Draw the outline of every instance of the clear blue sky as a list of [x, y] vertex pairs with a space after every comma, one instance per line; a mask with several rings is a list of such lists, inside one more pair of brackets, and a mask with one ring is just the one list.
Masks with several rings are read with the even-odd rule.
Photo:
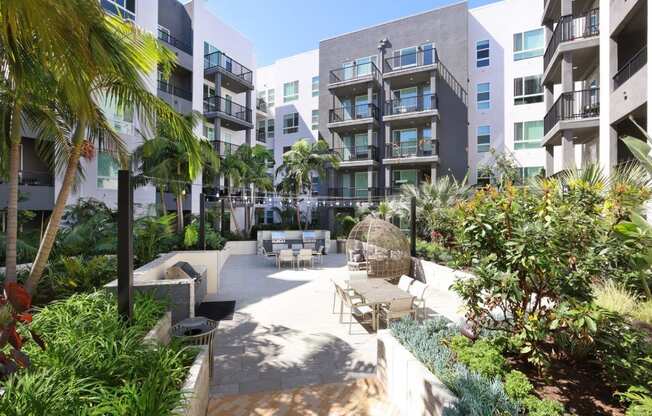
[[[318, 47], [319, 40], [390, 20], [458, 2], [460, 0], [207, 0], [209, 8], [226, 23], [240, 31], [254, 43], [257, 62], [259, 66], [273, 63], [276, 59], [313, 49]], [[468, 0], [470, 8], [492, 3], [498, 0]]]

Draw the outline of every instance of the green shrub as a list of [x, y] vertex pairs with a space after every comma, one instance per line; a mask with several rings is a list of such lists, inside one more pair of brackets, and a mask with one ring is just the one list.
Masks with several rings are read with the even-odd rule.
[[532, 395], [531, 395], [523, 400], [523, 404], [527, 411], [528, 416], [559, 416], [563, 415], [564, 409], [563, 405], [560, 403], [552, 400], [546, 399], [540, 399]]
[[652, 416], [652, 390], [640, 386], [630, 387], [627, 392], [622, 394], [622, 397], [631, 402], [626, 413], [627, 416]]
[[441, 264], [449, 264], [453, 262], [454, 258], [450, 251], [438, 242], [429, 242], [422, 240], [417, 240], [416, 249], [417, 257], [424, 259], [428, 261], [432, 261]]
[[18, 372], [4, 383], [5, 394], [0, 395], [0, 414], [13, 416], [50, 414], [63, 415], [95, 414], [118, 415], [167, 415], [177, 405], [182, 397], [181, 386], [187, 374], [187, 368], [193, 358], [194, 351], [176, 344], [166, 347], [143, 343], [141, 339], [163, 314], [165, 307], [148, 296], [138, 295], [134, 307], [134, 319], [131, 326], [118, 318], [116, 296], [101, 291], [93, 293], [73, 295], [67, 299], [53, 303], [35, 313], [31, 329], [38, 332], [48, 346], [43, 352], [32, 343], [26, 344], [25, 349], [33, 364], [29, 372]]
[[450, 348], [456, 355], [457, 360], [466, 365], [469, 369], [478, 373], [488, 378], [500, 377], [505, 373], [506, 361], [502, 355], [501, 351], [491, 340], [481, 339], [475, 342], [471, 342], [466, 336], [458, 335], [450, 339]]
[[529, 396], [533, 389], [533, 385], [529, 381], [525, 374], [516, 370], [511, 370], [505, 377], [504, 384], [507, 395], [514, 401], [521, 402]]

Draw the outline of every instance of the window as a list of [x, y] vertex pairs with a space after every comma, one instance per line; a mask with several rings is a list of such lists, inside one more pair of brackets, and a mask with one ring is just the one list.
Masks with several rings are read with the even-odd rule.
[[268, 224], [273, 224], [274, 222], [274, 211], [270, 210], [266, 210], [268, 211], [265, 211], [265, 223]]
[[292, 146], [284, 146], [283, 149], [283, 154], [288, 153], [286, 152], [290, 151]]
[[490, 62], [490, 53], [489, 40], [484, 40], [476, 42], [476, 67], [478, 68], [485, 67], [489, 66]]
[[116, 132], [123, 134], [133, 134], [133, 110], [129, 105], [122, 108], [118, 108], [115, 102], [104, 99], [101, 105], [105, 116]]
[[490, 126], [479, 126], [477, 130], [477, 152], [480, 153], [488, 152], [490, 150], [491, 140], [491, 131]]
[[319, 96], [319, 76], [315, 76], [313, 77], [312, 78], [312, 97]]
[[203, 84], [203, 98], [206, 99], [206, 98], [215, 96], [215, 88], [207, 84]]
[[514, 141], [514, 150], [539, 148], [544, 134], [544, 130], [543, 121], [539, 120], [534, 121], [520, 122], [514, 124], [515, 128]]
[[256, 136], [256, 140], [260, 142], [265, 142], [266, 136], [266, 120], [259, 120], [257, 123]]
[[318, 130], [319, 124], [319, 110], [312, 110], [312, 127], [311, 125], [312, 130]]
[[299, 81], [292, 81], [294, 82], [285, 83], [284, 86], [284, 102], [287, 102], [292, 101], [298, 99], [299, 93]]
[[514, 79], [514, 105], [537, 103], [543, 102], [543, 89], [541, 85], [541, 75], [536, 75], [534, 76], [530, 76]]
[[490, 109], [490, 83], [481, 83], [477, 85], [477, 110], [486, 110]]
[[131, 20], [135, 20], [135, 0], [101, 0], [101, 4], [104, 10], [110, 13], [123, 18]]
[[407, 48], [404, 48], [394, 52], [394, 63], [397, 68], [408, 67], [417, 65], [417, 47], [411, 47]]
[[203, 132], [203, 136], [209, 140], [215, 140], [215, 137], [214, 126], [204, 124], [202, 134]]
[[290, 113], [283, 116], [283, 131], [285, 134], [294, 133], [298, 132], [299, 121], [299, 117], [298, 113]]
[[514, 54], [514, 60], [516, 61], [535, 57], [542, 56], [544, 52], [544, 35], [543, 28], [542, 28], [514, 34], [514, 40], [513, 44]]
[[275, 90], [273, 89], [269, 89], [267, 92], [267, 103], [268, 107], [273, 107], [275, 102]]
[[118, 171], [120, 168], [120, 163], [110, 152], [100, 151], [97, 158], [97, 188], [104, 189], [117, 189], [118, 181]]
[[531, 178], [535, 177], [543, 172], [545, 177], [545, 171], [543, 166], [535, 166], [533, 167], [521, 167], [518, 169], [519, 177], [522, 183], [523, 182], [524, 182]]
[[270, 119], [268, 120], [267, 121], [267, 138], [273, 138], [275, 133], [275, 121], [274, 119]]

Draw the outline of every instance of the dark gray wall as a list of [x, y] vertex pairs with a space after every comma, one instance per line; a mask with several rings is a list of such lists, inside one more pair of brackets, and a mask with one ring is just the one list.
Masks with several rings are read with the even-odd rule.
[[183, 5], [178, 0], [158, 0], [158, 24], [170, 30], [171, 35], [188, 45], [192, 47], [192, 24], [191, 19]]

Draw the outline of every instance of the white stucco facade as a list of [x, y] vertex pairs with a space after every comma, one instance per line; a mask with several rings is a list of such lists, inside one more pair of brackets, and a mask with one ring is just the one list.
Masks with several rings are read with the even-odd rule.
[[[538, 76], [543, 73], [543, 56], [525, 59], [515, 60], [513, 46], [514, 34], [525, 32], [540, 28], [543, 1], [523, 0], [506, 0], [469, 10], [469, 45], [468, 49], [469, 57], [469, 135], [468, 153], [469, 165], [469, 183], [476, 183], [478, 168], [490, 162], [491, 153], [478, 151], [478, 127], [489, 126], [490, 132], [490, 147], [498, 152], [511, 153], [519, 166], [524, 168], [545, 167], [545, 154], [543, 148], [514, 149], [515, 123], [537, 121], [543, 122], [546, 110], [542, 95], [541, 101], [536, 103], [515, 105], [514, 98], [514, 80], [521, 77]], [[479, 110], [477, 102], [477, 87], [483, 83], [490, 83], [490, 108]], [[489, 65], [478, 67], [477, 45], [483, 41], [489, 41]]]

